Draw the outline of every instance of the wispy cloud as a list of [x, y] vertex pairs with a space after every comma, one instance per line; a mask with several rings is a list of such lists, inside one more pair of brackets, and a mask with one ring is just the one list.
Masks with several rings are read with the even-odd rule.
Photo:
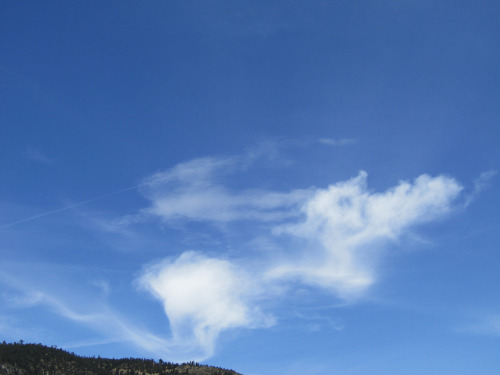
[[109, 295], [111, 288], [109, 282], [108, 282], [104, 280], [93, 280], [92, 279], [91, 284], [101, 290], [102, 294], [105, 296]]
[[[37, 289], [32, 285], [3, 272], [1, 272], [1, 281], [17, 292], [14, 296], [1, 296], [4, 302], [10, 302], [10, 309], [16, 310], [30, 308], [44, 309], [62, 318], [84, 326], [95, 332], [101, 339], [87, 343], [94, 346], [96, 342], [104, 343], [111, 342], [128, 342], [159, 357], [168, 358], [175, 358], [176, 352], [171, 350], [168, 341], [133, 323], [111, 308], [104, 301], [88, 300], [83, 295], [79, 304], [69, 303], [64, 296], [57, 296]], [[0, 332], [8, 332], [8, 327], [3, 327], [0, 320]], [[29, 337], [28, 332], [19, 332], [18, 337]], [[176, 357], [180, 360], [186, 360], [186, 357]], [[78, 346], [84, 346], [83, 342]], [[9, 319], [4, 316], [4, 320]]]
[[459, 332], [464, 333], [481, 335], [496, 336], [500, 336], [500, 314], [484, 314], [481, 316], [476, 318], [474, 323], [466, 325], [458, 329]]
[[474, 181], [473, 190], [468, 196], [465, 202], [465, 206], [467, 206], [471, 203], [478, 197], [481, 192], [490, 187], [490, 180], [497, 174], [497, 170], [490, 170], [480, 174], [480, 176]]
[[29, 293], [15, 294], [11, 294], [9, 295], [5, 293], [3, 295], [4, 302], [11, 308], [26, 308], [35, 306], [41, 303], [44, 297], [42, 293], [38, 292], [27, 292]]
[[47, 165], [50, 165], [55, 161], [44, 154], [38, 149], [31, 146], [27, 146], [23, 154], [26, 159], [39, 163]]
[[345, 329], [345, 325], [342, 319], [337, 318], [330, 315], [325, 315], [317, 313], [311, 313], [310, 310], [307, 314], [303, 313], [297, 313], [294, 315], [298, 318], [308, 322], [306, 328], [310, 332], [316, 332], [322, 330], [328, 329], [332, 329], [336, 331], [341, 331]]
[[352, 144], [356, 143], [356, 139], [346, 138], [341, 139], [327, 138], [321, 138], [317, 141], [322, 144], [330, 146], [343, 146]]
[[149, 332], [143, 328], [140, 328], [129, 321], [116, 312], [105, 306], [90, 313], [82, 313], [67, 305], [62, 301], [52, 296], [45, 296], [43, 303], [57, 314], [64, 318], [89, 327], [96, 332], [106, 337], [106, 341], [118, 341], [131, 343], [160, 357], [170, 358], [177, 353], [171, 351], [166, 340]]
[[165, 221], [178, 220], [190, 220], [210, 222], [230, 222], [240, 220], [277, 221], [298, 215], [298, 211], [293, 208], [311, 193], [306, 190], [296, 190], [284, 193], [264, 191], [257, 189], [234, 191], [224, 186], [219, 182], [219, 178], [225, 174], [233, 173], [241, 167], [241, 159], [237, 158], [220, 159], [216, 158], [201, 158], [180, 164], [169, 170], [154, 175], [147, 179], [141, 190], [147, 198], [153, 203], [141, 213], [159, 217]]

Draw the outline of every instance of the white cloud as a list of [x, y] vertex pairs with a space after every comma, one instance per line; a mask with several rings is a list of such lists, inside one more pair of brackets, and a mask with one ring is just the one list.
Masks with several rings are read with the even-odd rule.
[[304, 249], [296, 256], [286, 260], [268, 273], [272, 277], [285, 278], [296, 278], [307, 284], [319, 286], [333, 291], [344, 298], [351, 298], [362, 292], [375, 281], [375, 268], [377, 260], [381, 256], [380, 243], [386, 240], [397, 240], [410, 226], [436, 219], [446, 214], [451, 210], [453, 201], [463, 188], [453, 179], [445, 176], [431, 177], [423, 174], [413, 182], [402, 181], [397, 186], [382, 193], [370, 193], [367, 189], [367, 174], [361, 171], [358, 176], [347, 181], [332, 185], [325, 189], [318, 189], [312, 198], [304, 202], [302, 209], [305, 218], [302, 222], [284, 225], [275, 228], [275, 234], [285, 234], [305, 239]]
[[[236, 158], [229, 159], [204, 158], [181, 164], [165, 172], [153, 176], [146, 185], [146, 195], [153, 203], [142, 213], [157, 216], [167, 221], [178, 219], [220, 223], [242, 220], [252, 220], [266, 224], [268, 232], [253, 243], [278, 243], [285, 238], [288, 247], [258, 252], [260, 267], [238, 266], [226, 260], [206, 257], [198, 253], [188, 251], [175, 260], [169, 260], [148, 268], [140, 279], [140, 284], [161, 302], [170, 323], [172, 338], [169, 344], [173, 351], [205, 357], [212, 354], [218, 337], [225, 330], [236, 328], [251, 328], [267, 326], [271, 322], [258, 307], [261, 301], [274, 299], [298, 283], [327, 290], [343, 300], [351, 300], [362, 295], [377, 279], [377, 265], [383, 254], [384, 242], [397, 240], [413, 226], [441, 218], [453, 209], [453, 203], [462, 190], [460, 184], [450, 177], [422, 175], [413, 181], [402, 181], [392, 188], [378, 194], [367, 189], [367, 175], [363, 170], [358, 176], [323, 189], [315, 188], [285, 192], [262, 190], [230, 190], [219, 181], [224, 173], [234, 173], [237, 169]], [[272, 241], [263, 241], [267, 237], [274, 237]]]
[[273, 319], [263, 314], [253, 303], [261, 294], [259, 286], [254, 283], [246, 272], [225, 260], [209, 258], [194, 252], [186, 252], [174, 261], [165, 261], [146, 269], [139, 281], [141, 286], [149, 291], [162, 302], [170, 323], [172, 338], [169, 346], [173, 348], [179, 353], [185, 353], [187, 357], [194, 356], [205, 358], [213, 354], [215, 343], [221, 332], [234, 328], [250, 328], [265, 327], [273, 324]]
[[[60, 316], [99, 332], [98, 342], [128, 341], [163, 358], [176, 361], [201, 360], [212, 355], [220, 334], [233, 329], [267, 327], [275, 322], [262, 306], [271, 305], [298, 285], [326, 290], [334, 296], [347, 300], [361, 296], [377, 279], [378, 264], [384, 254], [384, 242], [400, 239], [412, 226], [438, 219], [449, 213], [462, 187], [451, 177], [423, 175], [411, 182], [403, 181], [385, 192], [377, 193], [367, 189], [367, 174], [361, 171], [357, 177], [326, 187], [280, 191], [260, 189], [237, 189], [223, 183], [226, 176], [245, 171], [262, 156], [273, 157], [271, 152], [258, 150], [244, 157], [194, 159], [152, 176], [139, 185], [141, 191], [151, 204], [135, 217], [157, 217], [168, 223], [179, 220], [218, 223], [246, 222], [231, 227], [237, 230], [253, 221], [258, 223], [257, 236], [246, 246], [261, 246], [266, 251], [255, 251], [246, 255], [254, 261], [249, 265], [221, 258], [209, 257], [196, 252], [186, 252], [176, 259], [165, 260], [145, 269], [138, 281], [142, 287], [160, 301], [170, 324], [171, 337], [157, 336], [134, 324], [109, 308], [106, 301], [83, 297], [81, 303], [62, 293], [65, 298], [37, 292], [33, 287], [19, 287], [26, 295], [16, 300], [19, 306], [44, 306]], [[109, 284], [94, 280], [93, 285], [102, 289], [101, 299], [109, 293]], [[342, 328], [333, 321], [331, 325], [336, 329]], [[124, 229], [109, 227], [113, 232]]]

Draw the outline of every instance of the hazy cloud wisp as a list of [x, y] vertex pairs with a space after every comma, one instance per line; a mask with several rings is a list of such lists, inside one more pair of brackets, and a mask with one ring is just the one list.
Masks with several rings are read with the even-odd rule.
[[238, 164], [241, 160], [234, 158], [221, 159], [213, 158], [200, 158], [180, 164], [170, 170], [156, 174], [146, 180], [142, 189], [143, 193], [151, 202], [151, 206], [143, 210], [143, 214], [155, 216], [165, 221], [180, 220], [189, 220], [207, 222], [225, 223], [241, 220], [274, 221], [282, 220], [298, 214], [298, 210], [293, 209], [312, 192], [299, 189], [287, 193], [263, 191], [258, 189], [249, 189], [241, 191], [234, 191], [222, 185], [218, 180], [221, 175], [232, 173], [238, 169]]

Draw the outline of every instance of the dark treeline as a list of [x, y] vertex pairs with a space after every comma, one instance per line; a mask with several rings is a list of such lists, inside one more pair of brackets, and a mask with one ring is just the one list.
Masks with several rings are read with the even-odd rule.
[[209, 366], [193, 362], [178, 364], [161, 360], [157, 362], [152, 359], [141, 359], [133, 358], [111, 359], [96, 357], [82, 357], [55, 347], [48, 347], [41, 344], [25, 344], [22, 340], [17, 343], [9, 343], [3, 342], [0, 346], [0, 375], [131, 375], [238, 375], [235, 371]]

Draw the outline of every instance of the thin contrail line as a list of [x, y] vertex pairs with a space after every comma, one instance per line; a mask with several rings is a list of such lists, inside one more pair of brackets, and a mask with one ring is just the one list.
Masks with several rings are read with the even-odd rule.
[[24, 223], [43, 217], [65, 211], [96, 201], [125, 192], [136, 189], [146, 184], [145, 183], [141, 184], [130, 187], [123, 189], [94, 198], [86, 200], [67, 206], [57, 209], [49, 211], [22, 219], [17, 221], [6, 224], [0, 226], [0, 229], [4, 229], [9, 228], [16, 225]]

